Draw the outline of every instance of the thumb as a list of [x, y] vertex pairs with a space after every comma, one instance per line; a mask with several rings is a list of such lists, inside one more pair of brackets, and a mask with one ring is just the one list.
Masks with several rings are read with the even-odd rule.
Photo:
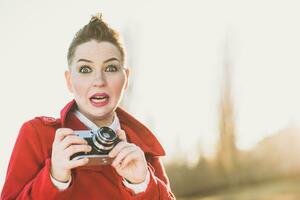
[[118, 129], [116, 133], [120, 140], [127, 142], [126, 135], [125, 131], [121, 129], [119, 129], [119, 131]]

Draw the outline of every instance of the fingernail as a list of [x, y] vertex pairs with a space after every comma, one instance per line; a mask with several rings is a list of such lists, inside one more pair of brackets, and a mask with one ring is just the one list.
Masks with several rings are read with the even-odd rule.
[[125, 167], [121, 164], [120, 163], [118, 167], [121, 169], [123, 169]]
[[122, 163], [124, 162], [120, 163], [120, 168], [122, 169], [126, 166]]
[[88, 147], [87, 148], [86, 152], [90, 152], [92, 149], [90, 146]]

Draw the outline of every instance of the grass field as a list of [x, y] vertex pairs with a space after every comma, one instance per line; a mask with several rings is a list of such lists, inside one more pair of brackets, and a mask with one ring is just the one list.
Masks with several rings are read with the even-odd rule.
[[178, 198], [178, 200], [300, 200], [300, 179], [296, 180], [291, 180], [275, 181], [266, 183], [262, 183], [254, 185], [241, 187], [242, 188], [237, 188], [229, 189], [223, 192], [219, 192], [219, 193], [214, 195], [203, 197]]

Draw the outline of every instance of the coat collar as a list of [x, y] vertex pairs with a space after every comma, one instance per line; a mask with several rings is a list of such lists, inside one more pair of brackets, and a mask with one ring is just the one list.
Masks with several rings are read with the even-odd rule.
[[[139, 146], [143, 150], [145, 154], [151, 154], [154, 156], [161, 156], [165, 155], [165, 151], [157, 139], [151, 131], [145, 126], [122, 108], [119, 107], [115, 110], [119, 118], [122, 129], [126, 132], [127, 138], [130, 142], [135, 144]], [[71, 111], [76, 105], [75, 100], [70, 101], [61, 111], [61, 119], [62, 127], [67, 127], [75, 129], [87, 129], [75, 116]]]

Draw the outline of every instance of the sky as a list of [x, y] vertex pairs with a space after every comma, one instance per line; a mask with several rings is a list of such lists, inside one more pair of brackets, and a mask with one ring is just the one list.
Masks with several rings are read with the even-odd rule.
[[176, 158], [178, 149], [191, 160], [195, 159], [199, 150], [210, 156], [214, 154], [218, 138], [218, 117], [223, 75], [224, 59], [229, 59], [232, 72], [232, 91], [235, 115], [237, 147], [245, 150], [253, 148], [263, 138], [291, 125], [298, 125], [300, 121], [300, 98], [299, 85], [300, 47], [299, 2], [284, 0], [280, 1], [262, 0], [244, 1], [223, 1], [219, 0], [205, 1], [190, 0], [186, 1], [140, 1], [136, 0], [120, 1], [56, 1], [26, 1], [0, 0], [0, 55], [1, 61], [0, 86], [1, 96], [0, 111], [1, 130], [0, 189], [3, 183], [10, 155], [19, 129], [24, 122], [37, 116], [48, 116], [59, 117], [60, 110], [72, 97], [65, 84], [64, 72], [67, 68], [66, 56], [68, 47], [76, 31], [88, 22], [92, 14], [101, 12], [105, 21], [121, 33], [127, 53], [127, 65], [131, 69], [130, 90], [124, 98], [129, 111], [154, 131], [167, 153], [167, 159]]

